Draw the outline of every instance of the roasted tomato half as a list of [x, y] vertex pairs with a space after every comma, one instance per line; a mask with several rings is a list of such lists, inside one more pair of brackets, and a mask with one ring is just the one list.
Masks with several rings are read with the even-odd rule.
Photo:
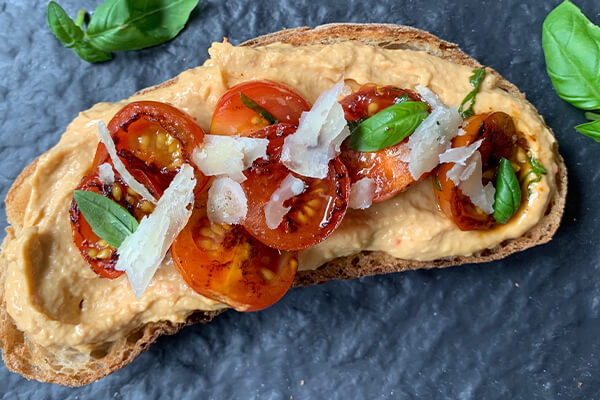
[[[70, 209], [70, 220], [75, 244], [94, 272], [105, 278], [116, 278], [124, 272], [114, 269], [118, 258], [115, 248], [111, 246], [93, 232], [91, 227], [81, 213], [73, 199]], [[91, 191], [105, 196], [121, 205], [139, 221], [144, 216], [150, 214], [154, 209], [154, 205], [150, 202], [143, 199], [123, 182], [119, 175], [115, 173], [115, 182], [108, 184], [102, 182], [98, 175], [98, 171], [94, 171], [82, 179], [76, 190]]]
[[[247, 178], [242, 184], [248, 200], [248, 212], [243, 225], [249, 233], [266, 245], [283, 250], [300, 250], [320, 242], [330, 235], [341, 222], [346, 211], [349, 196], [350, 180], [345, 166], [338, 156], [330, 162], [328, 175], [322, 179], [307, 178], [296, 174], [287, 169], [279, 160], [281, 147], [286, 136], [296, 131], [292, 125], [273, 125], [256, 132], [252, 136], [269, 138], [268, 159], [257, 159], [245, 173]], [[274, 229], [269, 228], [266, 221], [265, 206], [289, 174], [303, 181], [305, 185], [305, 191], [289, 199], [282, 206], [290, 208], [280, 224]]]
[[[408, 150], [405, 145], [409, 138], [393, 146], [375, 152], [362, 152], [349, 149], [347, 140], [343, 145], [341, 157], [348, 170], [352, 183], [364, 178], [370, 178], [376, 183], [373, 202], [379, 202], [385, 200], [406, 189], [417, 181], [410, 175], [407, 162], [403, 161], [408, 154]], [[396, 103], [404, 98], [413, 101], [421, 101], [420, 97], [411, 91], [388, 86], [380, 87], [373, 84], [366, 84], [356, 92], [346, 97], [340, 102], [344, 108], [346, 121], [357, 123]], [[425, 177], [424, 174], [419, 180]]]
[[191, 219], [172, 245], [172, 255], [176, 266], [185, 281], [192, 289], [205, 296], [229, 305], [239, 311], [253, 311], [263, 309], [275, 303], [288, 291], [294, 280], [298, 264], [296, 252], [284, 252], [268, 247], [251, 236], [240, 225], [213, 224], [207, 218], [205, 201], [200, 198], [196, 203]]
[[[168, 186], [181, 165], [189, 162], [193, 149], [203, 141], [204, 132], [190, 116], [167, 104], [156, 102], [145, 101], [132, 103], [123, 107], [113, 118], [107, 127], [115, 143], [118, 155], [132, 175], [149, 190], [155, 198], [159, 198]], [[98, 176], [98, 167], [104, 163], [113, 164], [104, 145], [99, 143], [94, 160], [92, 170], [78, 185], [77, 190], [90, 190], [104, 195], [121, 204], [138, 220], [153, 210], [154, 205], [127, 186], [115, 171], [116, 180], [114, 184], [108, 185], [101, 182]], [[94, 271], [103, 277], [112, 278], [119, 276], [121, 272], [113, 270], [117, 257], [114, 248], [109, 246], [95, 234], [73, 200], [70, 211], [71, 222], [75, 244]], [[201, 189], [209, 180], [196, 170], [197, 188]]]
[[217, 103], [209, 131], [213, 134], [228, 135], [239, 134], [246, 136], [271, 124], [271, 122], [267, 120], [243, 103], [241, 93], [272, 115], [280, 123], [288, 123], [294, 125], [298, 125], [301, 113], [310, 109], [309, 105], [302, 96], [286, 86], [276, 82], [265, 80], [258, 80], [241, 83], [227, 90]]
[[[466, 119], [463, 124], [464, 134], [456, 137], [452, 143], [452, 147], [468, 146], [478, 140], [484, 139], [479, 149], [482, 158], [483, 180], [484, 185], [491, 181], [494, 182], [501, 157], [505, 158], [517, 165], [523, 161], [525, 152], [524, 145], [520, 139], [512, 118], [508, 114], [501, 112], [495, 112], [490, 114], [478, 114]], [[476, 207], [466, 195], [447, 176], [448, 171], [453, 167], [455, 163], [445, 163], [439, 167], [434, 183], [434, 191], [439, 205], [444, 214], [449, 218], [463, 231], [490, 229], [494, 224], [493, 216]]]

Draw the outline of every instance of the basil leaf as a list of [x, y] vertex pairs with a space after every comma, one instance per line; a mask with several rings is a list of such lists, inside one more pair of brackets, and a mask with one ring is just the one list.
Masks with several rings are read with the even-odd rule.
[[357, 119], [359, 120], [351, 121], [347, 121], [348, 129], [349, 127], [350, 132], [354, 132], [358, 126], [359, 125], [365, 120], [363, 119]]
[[278, 120], [274, 116], [259, 105], [253, 100], [245, 95], [244, 93], [240, 92], [241, 100], [244, 106], [250, 109], [255, 112], [261, 117], [268, 121], [271, 124], [277, 124]]
[[593, 139], [597, 142], [600, 142], [600, 119], [595, 120], [595, 121], [582, 124], [575, 126], [575, 129], [579, 132]]
[[585, 114], [584, 114], [587, 119], [591, 121], [595, 121], [600, 119], [600, 114], [599, 114], [592, 112], [585, 112]]
[[[547, 175], [547, 170], [532, 156], [528, 157], [528, 161], [532, 169], [521, 179], [524, 181], [528, 179], [526, 183], [525, 185], [527, 188], [529, 197], [531, 194], [531, 187], [530, 189], [531, 184], [541, 181], [543, 175]], [[527, 179], [532, 175], [534, 177]]]
[[589, 21], [576, 5], [567, 0], [554, 9], [547, 17], [543, 24], [542, 42], [548, 73], [559, 96], [576, 107], [587, 110], [600, 109], [600, 28]]
[[501, 224], [505, 224], [516, 212], [520, 206], [521, 198], [521, 193], [520, 186], [515, 173], [509, 160], [502, 158], [499, 165], [496, 184], [496, 189], [494, 207], [494, 219]]
[[[469, 92], [460, 105], [458, 111], [462, 118], [464, 119], [474, 115], [473, 107], [475, 103], [475, 98], [480, 89], [481, 83], [485, 77], [486, 73], [485, 67], [473, 70], [473, 75], [469, 79], [469, 81], [474, 88], [471, 92]], [[464, 111], [464, 106], [469, 102], [469, 108]]]
[[95, 48], [89, 42], [83, 41], [76, 42], [73, 47], [74, 52], [81, 58], [86, 61], [92, 63], [107, 61], [112, 59], [112, 54]]
[[87, 30], [86, 37], [93, 46], [106, 52], [133, 50], [149, 47], [163, 43], [173, 38], [183, 29], [192, 11], [197, 5], [199, 0], [107, 0], [98, 6], [92, 16]]
[[433, 178], [434, 185], [437, 191], [442, 191], [441, 184], [440, 185], [438, 174], [436, 173]]
[[414, 132], [414, 131], [428, 115], [428, 105], [423, 102], [405, 101], [386, 108], [361, 122], [354, 130], [351, 135], [349, 143], [349, 149], [365, 152], [377, 151], [394, 145], [400, 142]]
[[547, 174], [547, 170], [535, 159], [536, 158], [532, 156], [530, 157], [529, 158], [529, 162], [535, 174], [539, 176]]
[[49, 26], [58, 40], [62, 42], [67, 47], [71, 47], [78, 41], [82, 40], [84, 36], [82, 29], [75, 24], [62, 7], [53, 1], [49, 1], [47, 8], [47, 17]]
[[133, 233], [138, 228], [138, 223], [134, 217], [125, 209], [117, 203], [102, 195], [89, 191], [75, 190], [74, 194], [74, 198], [77, 205], [82, 214], [91, 227], [93, 232], [112, 246], [118, 248], [126, 237]]

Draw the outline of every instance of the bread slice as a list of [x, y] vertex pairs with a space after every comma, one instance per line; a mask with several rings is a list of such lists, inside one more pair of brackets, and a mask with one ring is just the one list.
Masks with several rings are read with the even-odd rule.
[[[5, 266], [0, 265], [0, 344], [4, 361], [10, 370], [20, 373], [26, 378], [72, 386], [84, 385], [99, 379], [130, 363], [160, 336], [175, 333], [185, 326], [199, 322], [208, 322], [221, 312], [198, 312], [190, 316], [185, 323], [177, 324], [166, 321], [146, 324], [117, 341], [95, 351], [90, 356], [59, 351], [51, 351], [29, 340], [26, 334], [19, 330], [6, 310], [6, 300], [3, 295]], [[334, 260], [316, 270], [299, 272], [294, 285], [303, 286], [323, 283], [333, 279], [348, 279], [378, 274], [425, 268], [444, 267], [469, 263], [485, 262], [502, 258], [510, 254], [549, 241], [559, 226], [565, 203], [567, 187], [567, 171], [563, 160], [556, 147], [554, 151], [559, 168], [557, 174], [557, 189], [548, 206], [547, 212], [535, 227], [518, 239], [508, 240], [497, 246], [467, 257], [452, 257], [426, 262], [397, 259], [381, 252], [366, 252]], [[260, 47], [275, 42], [283, 42], [298, 46], [318, 43], [329, 44], [344, 41], [358, 41], [365, 44], [390, 49], [407, 49], [420, 50], [450, 61], [476, 68], [481, 66], [478, 62], [462, 52], [457, 45], [443, 41], [424, 31], [405, 26], [376, 24], [330, 24], [313, 28], [303, 27], [276, 32], [247, 41], [242, 46]], [[25, 202], [21, 200], [27, 197], [27, 182], [35, 166], [35, 160], [17, 178], [6, 198], [7, 220], [17, 228], [23, 214]], [[499, 76], [499, 87], [515, 97], [524, 98], [517, 88], [490, 68], [488, 72]], [[13, 228], [8, 227], [6, 241], [11, 239]], [[170, 86], [177, 78], [173, 79], [156, 87]], [[148, 92], [157, 88], [153, 87], [141, 91]]]

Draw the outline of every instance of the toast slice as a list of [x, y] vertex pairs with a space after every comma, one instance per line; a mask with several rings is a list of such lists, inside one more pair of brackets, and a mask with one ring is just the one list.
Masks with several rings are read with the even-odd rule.
[[[52, 351], [34, 343], [18, 329], [6, 309], [6, 299], [3, 294], [6, 266], [0, 264], [0, 344], [4, 361], [8, 368], [30, 379], [72, 386], [85, 385], [101, 378], [130, 363], [162, 335], [174, 334], [185, 326], [201, 322], [208, 322], [223, 311], [193, 313], [185, 323], [177, 324], [165, 321], [146, 324], [122, 338], [94, 351], [90, 355], [61, 351]], [[555, 157], [559, 167], [557, 174], [557, 188], [545, 214], [535, 227], [520, 238], [506, 241], [497, 246], [466, 257], [452, 257], [426, 262], [397, 259], [381, 252], [366, 252], [334, 260], [315, 270], [300, 271], [293, 286], [303, 286], [323, 283], [333, 279], [348, 279], [378, 274], [425, 268], [435, 268], [496, 260], [536, 245], [548, 242], [558, 228], [565, 203], [567, 187], [566, 165], [555, 147]], [[330, 24], [312, 28], [304, 27], [286, 30], [258, 37], [242, 44], [242, 46], [260, 47], [275, 42], [283, 42], [298, 46], [318, 43], [329, 44], [344, 41], [359, 41], [365, 44], [390, 49], [410, 49], [424, 51], [455, 63], [477, 68], [482, 65], [461, 51], [457, 45], [443, 41], [428, 32], [405, 26], [377, 24]], [[18, 229], [24, 210], [30, 176], [35, 166], [35, 160], [17, 178], [6, 198], [7, 220], [14, 226], [7, 228], [7, 240], [11, 240], [14, 230]], [[498, 76], [498, 86], [513, 96], [524, 99], [524, 95], [511, 83], [489, 68], [487, 72]], [[177, 77], [160, 85], [143, 90], [142, 93], [173, 84]]]

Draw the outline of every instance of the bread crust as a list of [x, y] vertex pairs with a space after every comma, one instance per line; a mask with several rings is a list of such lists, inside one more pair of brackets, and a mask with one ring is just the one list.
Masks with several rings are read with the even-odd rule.
[[[23, 332], [19, 331], [6, 309], [3, 282], [7, 267], [0, 265], [0, 345], [6, 366], [26, 378], [72, 386], [81, 386], [97, 380], [127, 365], [161, 336], [174, 334], [185, 326], [201, 322], [208, 322], [225, 310], [213, 312], [197, 312], [190, 316], [185, 323], [177, 324], [166, 321], [146, 324], [125, 337], [88, 357], [72, 357], [72, 355], [46, 349], [29, 340]], [[323, 283], [333, 279], [349, 279], [371, 275], [426, 268], [437, 268], [457, 265], [492, 261], [549, 241], [559, 226], [565, 204], [567, 188], [567, 173], [565, 164], [555, 145], [554, 152], [558, 167], [557, 188], [545, 214], [537, 225], [520, 238], [508, 240], [491, 249], [486, 249], [470, 256], [452, 257], [426, 262], [397, 259], [382, 252], [362, 252], [358, 254], [333, 260], [316, 270], [298, 272], [294, 286], [304, 286]], [[303, 27], [285, 30], [258, 37], [245, 42], [240, 46], [261, 47], [278, 41], [298, 46], [320, 43], [325, 44], [351, 40], [383, 48], [421, 50], [450, 61], [475, 68], [482, 65], [461, 51], [457, 45], [444, 41], [429, 33], [412, 27], [384, 24], [327, 24], [315, 28]], [[35, 160], [17, 178], [6, 198], [7, 219], [12, 226], [8, 228], [5, 240], [11, 240], [21, 227], [26, 204], [19, 200], [28, 193], [28, 180], [35, 168]], [[514, 96], [525, 100], [524, 95], [513, 85], [489, 67], [488, 72], [498, 76], [498, 86]], [[177, 78], [143, 90], [138, 93], [144, 93], [173, 84]]]

